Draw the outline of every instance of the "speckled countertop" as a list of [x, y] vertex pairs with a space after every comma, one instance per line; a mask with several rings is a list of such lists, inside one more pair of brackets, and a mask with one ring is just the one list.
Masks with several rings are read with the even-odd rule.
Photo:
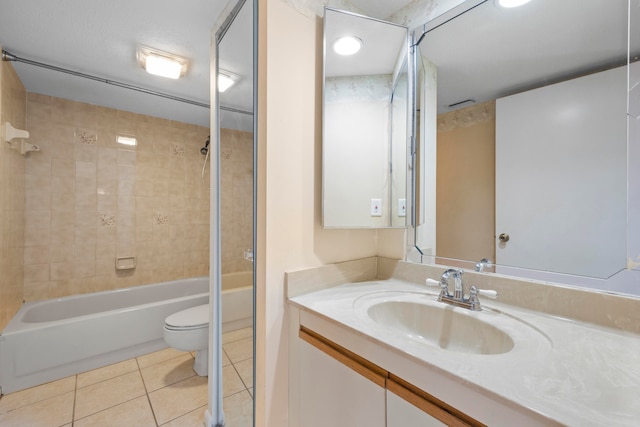
[[403, 299], [430, 304], [442, 304], [435, 301], [439, 290], [392, 278], [340, 285], [291, 297], [290, 302], [299, 309], [327, 319], [383, 347], [424, 366], [438, 369], [468, 385], [562, 424], [570, 426], [638, 426], [640, 422], [640, 335], [564, 318], [484, 299], [484, 312], [468, 314], [508, 332], [514, 339], [513, 350], [499, 354], [475, 354], [446, 350], [407, 337], [372, 321], [366, 314], [367, 308], [378, 301]]

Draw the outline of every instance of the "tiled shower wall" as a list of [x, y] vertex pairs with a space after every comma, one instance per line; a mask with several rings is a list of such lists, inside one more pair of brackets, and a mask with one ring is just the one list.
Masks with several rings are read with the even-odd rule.
[[[0, 141], [0, 321], [0, 331], [3, 329], [21, 305], [23, 298], [23, 257], [25, 209], [25, 193], [24, 176], [25, 160], [23, 156], [11, 148], [4, 141]], [[0, 61], [0, 129], [5, 122], [9, 122], [16, 128], [25, 129], [25, 108], [26, 92], [12, 65], [8, 62]]]
[[[208, 128], [52, 97], [29, 93], [27, 97], [27, 125], [32, 135], [30, 141], [42, 147], [40, 152], [30, 154], [26, 162], [26, 221], [24, 270], [25, 300], [33, 300], [119, 288], [209, 274], [209, 163], [202, 184], [201, 175], [204, 159], [200, 151], [209, 133]], [[226, 151], [229, 159], [222, 159], [222, 181], [233, 184], [228, 197], [232, 205], [236, 204], [235, 193], [251, 193], [251, 187], [245, 190], [234, 176], [240, 168], [235, 162], [245, 157], [242, 151], [231, 145]], [[252, 265], [242, 258], [242, 252], [235, 251], [234, 257], [227, 259], [222, 268], [232, 272], [245, 265], [250, 269]], [[223, 229], [246, 227], [251, 234], [251, 222], [244, 225], [236, 217], [233, 209], [223, 215]], [[116, 257], [136, 257], [137, 268], [130, 270], [115, 270]], [[134, 136], [137, 140], [136, 147], [117, 144], [117, 135]], [[222, 247], [246, 246], [233, 236]], [[230, 131], [229, 139], [243, 139]], [[224, 167], [230, 160], [232, 168]], [[249, 156], [248, 167], [253, 167]]]
[[221, 129], [220, 165], [221, 175], [221, 226], [222, 274], [243, 271], [250, 271], [253, 263], [244, 257], [245, 251], [252, 251], [253, 233], [253, 134], [248, 132], [226, 129]]

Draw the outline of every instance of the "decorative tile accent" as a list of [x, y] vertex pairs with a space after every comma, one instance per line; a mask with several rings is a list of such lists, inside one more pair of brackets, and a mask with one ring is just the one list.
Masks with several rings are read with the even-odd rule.
[[158, 212], [154, 213], [154, 221], [156, 225], [166, 225], [170, 222], [169, 221], [168, 215], [161, 213]]
[[99, 214], [98, 219], [98, 226], [101, 227], [115, 227], [116, 223], [116, 220], [114, 215], [110, 214]]
[[87, 144], [91, 145], [96, 144], [97, 140], [97, 134], [95, 130], [84, 128], [77, 128], [74, 135], [76, 143]]
[[184, 157], [185, 150], [183, 146], [180, 145], [175, 143], [171, 143], [170, 148], [170, 154], [177, 157]]
[[221, 158], [227, 160], [230, 158], [233, 151], [231, 148], [227, 148], [229, 149], [222, 149], [220, 154]]

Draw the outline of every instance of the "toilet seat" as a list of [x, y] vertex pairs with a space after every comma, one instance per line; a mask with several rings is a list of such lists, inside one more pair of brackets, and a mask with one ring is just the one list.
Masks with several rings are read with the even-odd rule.
[[193, 307], [180, 311], [168, 316], [165, 320], [165, 328], [168, 330], [179, 331], [183, 331], [208, 328], [209, 324], [209, 304], [205, 304]]

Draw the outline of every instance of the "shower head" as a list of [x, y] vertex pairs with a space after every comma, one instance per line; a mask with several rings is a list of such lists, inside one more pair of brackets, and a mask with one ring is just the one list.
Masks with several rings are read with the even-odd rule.
[[208, 137], [205, 143], [204, 148], [203, 146], [200, 150], [201, 154], [205, 155], [208, 153], [209, 147], [208, 149], [210, 142], [210, 137]]

